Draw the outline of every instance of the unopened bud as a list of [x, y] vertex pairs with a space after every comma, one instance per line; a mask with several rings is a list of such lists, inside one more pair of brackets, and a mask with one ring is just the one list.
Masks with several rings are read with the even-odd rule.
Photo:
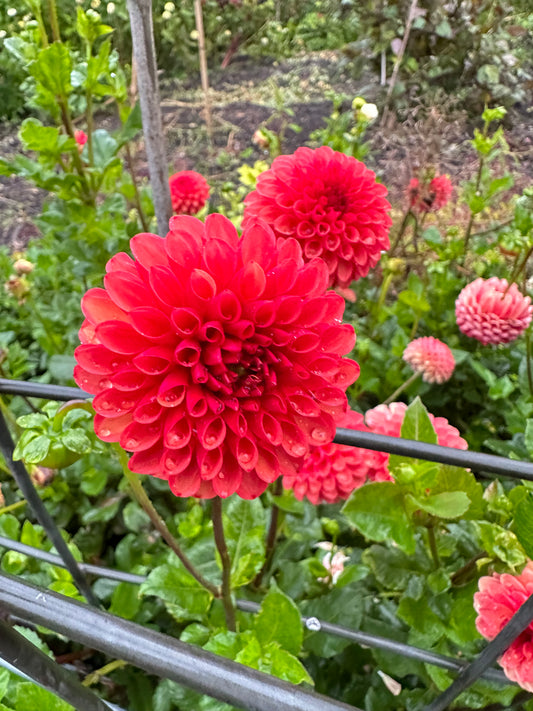
[[57, 470], [52, 468], [35, 466], [31, 473], [31, 478], [34, 483], [36, 487], [42, 487], [46, 486], [52, 482], [55, 476]]
[[34, 264], [28, 260], [23, 258], [19, 258], [14, 262], [13, 267], [15, 271], [18, 275], [27, 274], [31, 273], [34, 269]]
[[4, 285], [5, 292], [12, 294], [21, 304], [24, 300], [25, 296], [29, 293], [30, 289], [28, 282], [22, 277], [11, 275], [8, 280]]

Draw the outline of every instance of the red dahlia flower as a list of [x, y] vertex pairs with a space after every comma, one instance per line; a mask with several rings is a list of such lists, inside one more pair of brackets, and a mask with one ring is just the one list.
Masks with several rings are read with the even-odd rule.
[[[491, 641], [510, 620], [522, 605], [533, 593], [533, 562], [529, 561], [520, 575], [500, 574], [495, 573], [491, 576], [485, 576], [479, 579], [479, 591], [474, 596], [474, 607], [477, 613], [476, 626], [481, 635]], [[498, 661], [509, 679], [516, 682], [527, 691], [533, 692], [533, 625], [530, 624], [528, 628], [517, 637]]]
[[453, 373], [455, 366], [455, 361], [452, 353], [449, 347], [441, 341], [433, 337], [423, 337], [414, 340], [408, 344], [404, 351], [402, 359], [410, 365], [414, 372], [422, 374], [422, 378], [425, 382], [432, 383], [443, 383], [450, 379]]
[[[367, 431], [396, 437], [400, 437], [401, 429], [407, 407], [404, 402], [396, 402], [389, 405], [380, 405], [366, 412], [365, 416], [360, 416], [359, 424], [350, 425], [352, 429]], [[389, 453], [361, 450], [364, 451], [365, 475], [370, 481], [381, 481], [392, 480], [388, 469]], [[460, 437], [459, 431], [448, 423], [444, 417], [436, 417], [428, 413], [429, 418], [437, 434], [437, 443], [442, 446], [453, 447], [457, 449], [467, 449], [467, 442]]]
[[241, 240], [229, 219], [213, 213], [204, 223], [188, 216], [172, 217], [166, 238], [144, 233], [131, 238], [132, 259], [122, 252], [109, 260], [103, 289], [90, 289], [81, 302], [86, 319], [79, 334], [83, 345], [76, 349], [75, 381], [94, 396], [95, 432], [104, 441], [117, 442], [132, 454], [130, 469], [167, 479], [176, 496], [226, 497], [236, 492], [243, 498], [255, 498], [281, 474], [290, 474], [312, 447], [333, 440], [336, 418], [346, 410], [345, 389], [358, 377], [358, 364], [341, 356], [352, 350], [356, 338], [352, 326], [340, 324], [345, 302], [336, 293], [325, 293], [328, 277], [326, 265], [319, 258], [305, 264], [297, 240], [278, 240], [265, 222], [249, 222]]
[[409, 202], [409, 207], [416, 212], [436, 212], [447, 204], [453, 191], [453, 186], [448, 176], [444, 175], [434, 177], [428, 184], [421, 185], [418, 178], [412, 178], [409, 183], [407, 190]]
[[74, 133], [74, 137], [79, 149], [80, 151], [86, 143], [88, 139], [88, 137], [86, 133], [82, 130], [76, 130]]
[[[348, 498], [354, 489], [358, 488], [366, 482], [367, 470], [365, 463], [368, 451], [356, 447], [334, 444], [327, 444], [322, 446], [310, 448], [309, 453], [298, 470], [283, 477], [283, 486], [287, 489], [293, 489], [296, 499], [301, 500], [305, 497], [315, 505], [321, 502], [334, 503]], [[363, 422], [363, 416], [351, 410], [336, 424], [340, 427], [368, 431]]]
[[458, 296], [455, 307], [457, 324], [460, 330], [466, 335], [476, 339], [484, 345], [490, 344], [504, 344], [515, 340], [530, 324], [533, 313], [533, 308], [530, 297], [522, 295], [514, 282], [509, 286], [507, 280], [492, 277], [486, 280], [479, 278], [467, 285]]
[[306, 261], [319, 256], [326, 261], [329, 273], [329, 286], [347, 287], [354, 280], [365, 276], [378, 262], [382, 251], [390, 247], [388, 233], [392, 222], [388, 213], [390, 205], [385, 198], [387, 191], [383, 185], [377, 183], [375, 174], [360, 161], [324, 146], [317, 149], [300, 148], [292, 155], [280, 156], [273, 161], [271, 168], [259, 176], [255, 190], [246, 197], [243, 227], [259, 216], [271, 224], [277, 236], [296, 238], [301, 245]]
[[176, 214], [193, 215], [203, 208], [207, 201], [210, 189], [209, 185], [202, 175], [194, 171], [182, 171], [172, 175], [169, 179], [169, 186], [171, 195], [172, 209]]

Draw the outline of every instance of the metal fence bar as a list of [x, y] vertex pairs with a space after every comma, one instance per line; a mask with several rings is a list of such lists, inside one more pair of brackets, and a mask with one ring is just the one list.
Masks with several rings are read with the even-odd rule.
[[[377, 635], [350, 629], [345, 627], [313, 618], [302, 616], [302, 621], [310, 630], [341, 637], [362, 645], [394, 653], [455, 672], [460, 672], [467, 666], [467, 662], [461, 662], [451, 657], [422, 649]], [[0, 535], [0, 547], [4, 547], [44, 561], [60, 567], [66, 567], [60, 556], [47, 552]], [[146, 576], [114, 570], [99, 566], [80, 564], [85, 572], [93, 574], [99, 577], [135, 584], [142, 584], [147, 580]], [[495, 669], [488, 669], [482, 674], [485, 679], [502, 684], [512, 684], [502, 671]], [[237, 599], [236, 604], [239, 609], [246, 612], [257, 613], [261, 605], [252, 601]]]
[[451, 702], [459, 696], [462, 692], [473, 684], [487, 668], [491, 666], [505, 651], [510, 645], [529, 625], [533, 619], [533, 595], [531, 595], [522, 605], [496, 637], [489, 643], [473, 662], [469, 664], [444, 692], [427, 707], [424, 711], [445, 711]]
[[27, 583], [2, 573], [0, 577], [0, 605], [9, 612], [111, 656], [125, 661], [159, 677], [167, 678], [196, 691], [249, 711], [361, 711], [353, 707], [255, 670], [142, 626], [88, 606], [77, 601]]
[[[500, 456], [458, 449], [390, 436], [342, 428], [338, 428], [334, 441], [335, 443], [353, 446], [457, 466], [470, 468], [476, 471], [488, 472], [511, 478], [517, 478], [533, 481], [533, 463], [509, 459]], [[77, 388], [5, 379], [0, 379], [0, 393], [52, 399], [60, 401], [74, 399], [91, 399], [91, 395]]]
[[22, 635], [4, 622], [0, 621], [0, 657], [26, 676], [32, 681], [68, 702], [76, 708], [85, 711], [110, 711], [111, 707], [97, 696], [89, 689], [82, 685], [76, 677], [61, 666], [30, 642]]
[[98, 606], [98, 603], [85, 577], [60, 533], [59, 529], [39, 496], [23, 463], [13, 460], [14, 444], [3, 414], [0, 410], [0, 450], [17, 484], [39, 522], [43, 527], [54, 546], [65, 562], [65, 564], [72, 576], [74, 581], [80, 592], [92, 605]]

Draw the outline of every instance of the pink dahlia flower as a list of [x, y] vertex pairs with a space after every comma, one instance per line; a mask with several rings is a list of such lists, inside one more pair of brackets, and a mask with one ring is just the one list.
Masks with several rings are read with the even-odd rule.
[[443, 383], [450, 379], [453, 373], [455, 366], [455, 361], [452, 353], [449, 347], [441, 341], [433, 337], [423, 337], [411, 341], [405, 349], [402, 357], [404, 361], [408, 363], [415, 373], [422, 373], [422, 378], [425, 382], [432, 383]]
[[131, 470], [167, 479], [176, 496], [227, 497], [235, 492], [243, 498], [257, 498], [280, 474], [290, 474], [312, 447], [333, 440], [336, 419], [346, 410], [345, 388], [357, 379], [359, 368], [356, 362], [341, 357], [352, 350], [356, 338], [352, 327], [341, 322], [345, 302], [339, 295], [326, 291], [328, 270], [320, 258], [305, 264], [297, 240], [277, 240], [272, 230], [263, 221], [250, 222], [240, 239], [229, 219], [213, 213], [204, 224], [191, 216], [172, 217], [166, 239], [147, 233], [134, 236], [130, 243], [134, 259], [121, 252], [108, 261], [104, 289], [93, 288], [84, 295], [81, 306], [86, 319], [80, 331], [81, 346], [76, 349], [75, 381], [94, 396], [95, 432], [104, 441], [116, 442], [132, 453]]
[[[500, 574], [495, 573], [491, 576], [485, 576], [479, 579], [479, 591], [474, 596], [474, 607], [477, 613], [476, 626], [481, 635], [491, 641], [500, 632], [522, 605], [533, 593], [533, 562], [530, 560], [520, 575]], [[533, 623], [516, 638], [498, 661], [509, 679], [516, 682], [529, 692], [533, 692]]]
[[466, 335], [476, 339], [484, 345], [490, 344], [504, 344], [515, 340], [530, 324], [533, 313], [533, 308], [530, 297], [522, 295], [514, 282], [509, 286], [507, 280], [492, 277], [486, 280], [479, 278], [467, 285], [458, 296], [455, 306], [457, 324], [460, 330]]
[[[365, 416], [360, 416], [359, 424], [350, 426], [354, 429], [372, 432], [395, 437], [400, 437], [401, 430], [407, 406], [404, 402], [396, 402], [389, 405], [380, 405], [366, 412]], [[392, 479], [388, 469], [389, 453], [366, 450], [361, 450], [364, 454], [365, 477], [372, 481], [384, 481]], [[431, 422], [437, 434], [437, 441], [439, 445], [461, 449], [467, 449], [468, 445], [455, 427], [451, 426], [444, 417], [436, 417], [428, 413]]]
[[76, 130], [74, 133], [74, 137], [79, 149], [80, 151], [86, 143], [88, 139], [88, 137], [86, 133], [82, 130]]
[[446, 205], [449, 201], [453, 191], [453, 186], [448, 176], [444, 175], [434, 177], [428, 184], [421, 184], [418, 178], [412, 178], [409, 183], [407, 190], [409, 202], [409, 206], [413, 211], [424, 212], [436, 212]]
[[[298, 470], [285, 475], [283, 479], [283, 485], [287, 490], [292, 488], [296, 498], [301, 500], [305, 497], [315, 505], [321, 502], [334, 503], [348, 498], [354, 489], [358, 488], [365, 483], [367, 475], [365, 461], [368, 451], [356, 447], [334, 444], [327, 444], [322, 446], [310, 448], [309, 453]], [[336, 423], [341, 427], [368, 431], [363, 422], [363, 415], [353, 411], [348, 411], [344, 417]]]
[[172, 208], [175, 213], [186, 215], [193, 215], [203, 208], [206, 203], [209, 196], [210, 188], [208, 183], [202, 175], [194, 171], [182, 171], [172, 175], [169, 179], [169, 185], [171, 196]]
[[280, 156], [273, 161], [271, 168], [258, 177], [256, 189], [245, 198], [243, 227], [259, 216], [271, 224], [277, 236], [296, 238], [301, 245], [306, 261], [319, 256], [326, 261], [329, 273], [329, 286], [347, 287], [354, 280], [365, 276], [379, 261], [382, 250], [387, 250], [390, 246], [388, 234], [392, 222], [388, 213], [390, 205], [385, 198], [387, 191], [383, 185], [377, 183], [375, 174], [358, 160], [324, 146], [314, 150], [304, 147], [297, 149], [294, 154]]

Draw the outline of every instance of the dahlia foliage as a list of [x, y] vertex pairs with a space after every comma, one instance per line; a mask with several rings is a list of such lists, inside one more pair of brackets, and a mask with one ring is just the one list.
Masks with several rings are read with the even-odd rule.
[[[479, 591], [474, 596], [474, 607], [477, 613], [476, 626], [481, 635], [491, 641], [511, 619], [521, 606], [533, 593], [533, 562], [529, 561], [520, 575], [500, 574], [495, 573], [491, 576], [482, 577], [479, 581]], [[531, 623], [513, 642], [498, 661], [508, 678], [515, 682], [528, 691], [533, 692], [533, 627]]]
[[358, 160], [324, 146], [314, 150], [304, 147], [297, 149], [294, 154], [280, 156], [273, 161], [271, 168], [259, 176], [255, 190], [246, 197], [243, 226], [247, 226], [258, 217], [267, 221], [279, 237], [294, 237], [300, 242], [305, 260], [321, 257], [328, 266], [329, 286], [348, 287], [353, 280], [366, 276], [379, 260], [382, 252], [390, 247], [388, 234], [392, 222], [388, 213], [390, 205], [385, 198], [387, 191], [383, 185], [377, 183], [375, 174]]
[[453, 190], [453, 186], [447, 175], [441, 175], [433, 178], [428, 184], [423, 183], [417, 178], [412, 178], [409, 183], [407, 190], [410, 209], [415, 212], [436, 212], [445, 206], [450, 200]]
[[171, 197], [172, 208], [175, 214], [194, 215], [200, 211], [205, 205], [209, 197], [210, 188], [208, 183], [202, 175], [194, 171], [182, 171], [172, 175], [169, 179], [169, 185]]
[[[392, 479], [388, 468], [389, 454], [350, 446], [335, 444], [328, 444], [312, 448], [301, 466], [296, 472], [283, 476], [283, 487], [292, 489], [297, 499], [307, 498], [314, 505], [322, 502], [333, 503], [347, 499], [353, 491], [361, 486], [367, 481], [387, 481]], [[354, 411], [350, 411], [336, 423], [338, 427], [399, 437], [407, 406], [404, 402], [396, 402], [389, 405], [380, 405], [366, 412], [365, 416]], [[427, 413], [436, 433], [438, 444], [459, 449], [467, 449], [467, 442], [460, 437], [459, 431], [448, 423], [447, 419]]]
[[356, 338], [352, 327], [341, 323], [344, 307], [343, 298], [326, 290], [329, 270], [320, 258], [305, 263], [300, 245], [295, 239], [279, 240], [264, 222], [249, 220], [241, 240], [231, 222], [221, 215], [210, 215], [204, 224], [189, 216], [173, 217], [166, 238], [147, 233], [134, 236], [130, 242], [134, 260], [122, 252], [109, 260], [103, 289], [93, 288], [83, 297], [82, 308], [86, 319], [79, 334], [82, 344], [76, 351], [75, 380], [84, 389], [94, 395], [95, 431], [103, 441], [116, 442], [132, 453], [131, 470], [167, 479], [176, 496], [225, 497], [235, 493], [247, 499], [259, 496], [281, 473], [291, 475], [312, 447], [331, 442], [335, 432], [335, 420], [346, 411], [345, 389], [358, 377], [359, 368], [356, 362], [341, 357], [352, 350]]
[[509, 343], [519, 337], [527, 328], [532, 320], [533, 308], [530, 297], [522, 295], [515, 283], [508, 284], [507, 280], [492, 277], [486, 280], [479, 278], [467, 285], [459, 294], [455, 306], [457, 325], [464, 334], [479, 341], [484, 345]]
[[404, 351], [402, 357], [405, 362], [409, 364], [413, 371], [421, 374], [424, 381], [430, 383], [436, 383], [441, 384], [450, 379], [455, 368], [455, 361], [452, 353], [449, 347], [441, 341], [433, 337], [421, 337], [410, 342]]

